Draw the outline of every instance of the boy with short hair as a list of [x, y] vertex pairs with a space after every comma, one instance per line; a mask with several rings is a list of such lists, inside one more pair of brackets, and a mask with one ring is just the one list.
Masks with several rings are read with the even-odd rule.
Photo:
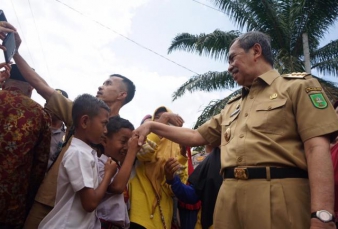
[[88, 94], [82, 94], [74, 102], [72, 110], [72, 117], [74, 122], [75, 132], [69, 148], [66, 152], [62, 160], [59, 171], [57, 183], [57, 192], [55, 206], [51, 212], [40, 223], [39, 228], [51, 229], [56, 228], [58, 229], [75, 228], [79, 229], [86, 228], [100, 229], [100, 223], [96, 215], [96, 209], [104, 195], [107, 189], [111, 179], [117, 168], [117, 164], [109, 158], [105, 164], [103, 179], [99, 185], [96, 151], [89, 146], [92, 144], [97, 144], [101, 142], [101, 138], [107, 130], [106, 126], [108, 122], [109, 108], [104, 102]]
[[118, 116], [114, 116], [109, 119], [109, 123], [107, 125], [107, 132], [102, 143], [104, 150], [104, 152], [99, 159], [99, 174], [101, 179], [104, 173], [103, 169], [105, 161], [110, 157], [122, 164], [113, 178], [108, 188], [108, 192], [103, 199], [97, 209], [98, 215], [101, 221], [101, 229], [118, 228], [129, 228], [130, 223], [127, 209], [128, 193], [126, 190], [127, 185], [136, 155], [137, 151], [139, 150], [138, 141], [138, 136], [132, 134], [134, 127], [129, 121]]

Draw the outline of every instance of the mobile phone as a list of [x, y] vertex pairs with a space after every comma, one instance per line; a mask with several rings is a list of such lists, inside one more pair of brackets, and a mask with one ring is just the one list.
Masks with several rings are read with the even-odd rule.
[[6, 63], [10, 63], [11, 60], [15, 54], [16, 50], [16, 45], [15, 40], [14, 33], [8, 33], [4, 40], [3, 41], [2, 45], [6, 47], [6, 51], [4, 51], [4, 54]]
[[0, 21], [6, 21], [7, 23], [7, 19], [6, 18], [3, 10], [0, 10]]

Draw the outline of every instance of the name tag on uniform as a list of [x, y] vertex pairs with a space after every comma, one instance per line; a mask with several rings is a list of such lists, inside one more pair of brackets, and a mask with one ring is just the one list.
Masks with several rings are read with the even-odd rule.
[[240, 111], [240, 109], [236, 109], [235, 111], [230, 114], [230, 118], [231, 117], [239, 113]]

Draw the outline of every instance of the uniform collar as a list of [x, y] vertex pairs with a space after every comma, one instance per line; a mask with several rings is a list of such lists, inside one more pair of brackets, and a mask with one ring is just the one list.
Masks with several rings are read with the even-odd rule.
[[259, 78], [264, 81], [264, 82], [270, 86], [277, 77], [280, 76], [280, 75], [277, 70], [273, 69], [274, 70], [271, 70], [257, 77]]
[[[273, 69], [273, 70], [268, 71], [261, 75], [256, 78], [258, 78], [262, 81], [266, 83], [266, 84], [270, 86], [276, 78], [280, 76], [280, 75], [277, 70]], [[242, 90], [242, 98], [246, 97], [249, 93], [250, 91], [250, 87], [243, 87]]]

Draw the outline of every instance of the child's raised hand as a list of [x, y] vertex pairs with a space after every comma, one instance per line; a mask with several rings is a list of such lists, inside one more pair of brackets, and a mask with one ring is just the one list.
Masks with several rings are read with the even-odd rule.
[[109, 157], [106, 163], [105, 164], [104, 171], [106, 176], [107, 175], [111, 177], [114, 177], [112, 176], [116, 173], [117, 169], [118, 166], [116, 162], [114, 161]]
[[173, 180], [176, 172], [177, 171], [179, 170], [181, 166], [177, 160], [178, 159], [173, 158], [169, 158], [165, 164], [164, 171], [165, 169], [165, 172], [166, 180], [169, 181]]
[[129, 139], [128, 144], [128, 149], [134, 151], [135, 151], [135, 153], [139, 150], [141, 146], [138, 145], [138, 141], [139, 137], [137, 134], [133, 133], [132, 137]]

